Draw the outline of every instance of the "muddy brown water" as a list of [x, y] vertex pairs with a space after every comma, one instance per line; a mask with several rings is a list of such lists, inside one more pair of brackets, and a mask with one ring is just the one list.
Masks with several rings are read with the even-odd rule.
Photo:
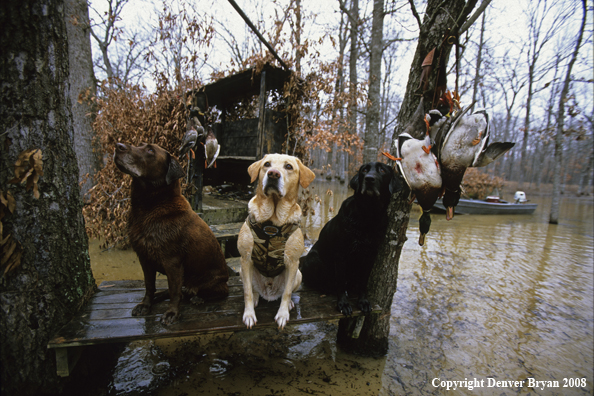
[[[460, 215], [448, 222], [443, 215], [432, 215], [433, 222], [424, 247], [417, 246], [419, 212], [413, 209], [406, 242], [400, 260], [398, 287], [392, 306], [389, 353], [383, 359], [363, 358], [343, 353], [335, 344], [337, 324], [332, 322], [290, 326], [283, 333], [270, 329], [171, 340], [135, 342], [127, 345], [110, 373], [109, 394], [204, 395], [409, 395], [442, 394], [503, 395], [521, 394], [548, 395], [585, 395], [593, 393], [594, 297], [594, 219], [592, 199], [562, 197], [559, 225], [549, 225], [550, 197], [528, 197], [540, 206], [533, 215], [492, 216]], [[142, 279], [142, 271], [133, 251], [100, 251], [96, 241], [92, 241], [90, 252], [95, 280]], [[306, 221], [307, 236], [314, 241], [324, 223], [337, 212], [348, 191], [346, 184], [315, 182], [312, 188], [312, 211]]]

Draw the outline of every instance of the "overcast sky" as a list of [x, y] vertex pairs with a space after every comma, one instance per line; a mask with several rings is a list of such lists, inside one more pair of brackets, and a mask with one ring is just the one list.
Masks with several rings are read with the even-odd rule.
[[[523, 10], [530, 4], [535, 4], [530, 0], [493, 0], [488, 9], [488, 18], [489, 22], [487, 36], [496, 55], [500, 56], [506, 51], [510, 51], [511, 57], [516, 56], [518, 48], [528, 35], [526, 18]], [[338, 0], [301, 0], [303, 16], [314, 15], [305, 19], [304, 36], [317, 40], [338, 25], [339, 17]], [[235, 37], [240, 40], [244, 37], [252, 40], [256, 39], [243, 20], [227, 0], [200, 0], [195, 4], [206, 13], [235, 33]], [[155, 7], [159, 7], [160, 1], [138, 0], [131, 0], [124, 8], [120, 25], [127, 29], [134, 29], [134, 26], [155, 26], [157, 22]], [[254, 23], [264, 21], [266, 28], [272, 28], [271, 22], [274, 11], [280, 9], [270, 0], [235, 0]], [[391, 24], [408, 17], [408, 21], [398, 27], [402, 26], [405, 37], [416, 38], [418, 34], [418, 27], [412, 18], [408, 1], [401, 0], [393, 2], [387, 1], [387, 7], [397, 5], [397, 16], [391, 19], [385, 18], [384, 38], [391, 38]], [[201, 78], [208, 83], [208, 75], [214, 70], [227, 70], [230, 57], [229, 46], [217, 36], [209, 54], [208, 66], [202, 70]], [[402, 77], [393, 81], [394, 89], [404, 91], [413, 53], [417, 43], [413, 41], [399, 47], [398, 58], [399, 73]], [[574, 76], [586, 79], [592, 79], [592, 44], [591, 39], [581, 51], [584, 58], [590, 60], [589, 64], [578, 63], [574, 68]], [[331, 48], [328, 39], [324, 43], [316, 45], [322, 56], [333, 60], [337, 55], [337, 51]], [[590, 109], [594, 106], [592, 99], [592, 84], [586, 84], [580, 88], [584, 96], [583, 102], [587, 102]], [[360, 1], [361, 14], [371, 15], [372, 1]], [[581, 12], [575, 14], [575, 22], [572, 26], [571, 38], [576, 36], [580, 21]], [[91, 6], [99, 10], [107, 4], [107, 0], [90, 0]], [[423, 12], [423, 2], [416, 0], [418, 12]], [[590, 36], [592, 29], [592, 16], [590, 12]], [[480, 25], [480, 18], [475, 24], [475, 29]], [[576, 0], [565, 0], [567, 4]], [[303, 66], [307, 73], [307, 63]], [[360, 71], [363, 79], [364, 71]], [[284, 4], [286, 0], [279, 0]]]

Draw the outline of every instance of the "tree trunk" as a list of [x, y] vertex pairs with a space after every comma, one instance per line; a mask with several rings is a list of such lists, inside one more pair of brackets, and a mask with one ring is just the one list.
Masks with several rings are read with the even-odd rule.
[[95, 78], [93, 71], [90, 36], [89, 31], [90, 27], [87, 4], [86, 0], [65, 0], [65, 22], [67, 30], [70, 71], [69, 80], [70, 99], [72, 106], [72, 112], [74, 135], [74, 149], [77, 157], [79, 169], [79, 183], [81, 183], [81, 194], [84, 200], [85, 195], [94, 184], [93, 177], [101, 164], [100, 151], [98, 146], [95, 142], [92, 125], [94, 121], [94, 108], [89, 98], [96, 93]]
[[381, 101], [380, 95], [382, 74], [381, 73], [383, 46], [383, 34], [384, 4], [384, 0], [374, 0], [370, 51], [369, 82], [369, 90], [367, 103], [366, 124], [366, 129], [363, 153], [363, 163], [377, 161], [378, 152], [379, 136], [380, 108]]
[[578, 55], [582, 40], [586, 22], [587, 11], [586, 0], [582, 0], [583, 10], [583, 18], [578, 37], [572, 57], [567, 67], [566, 75], [559, 102], [557, 117], [557, 130], [555, 142], [553, 189], [553, 195], [549, 223], [554, 224], [558, 224], [561, 187], [561, 167], [562, 161], [564, 117], [565, 113], [565, 103], [568, 97], [571, 80], [571, 72]]
[[586, 142], [586, 148], [589, 152], [587, 155], [588, 159], [581, 170], [577, 194], [578, 196], [585, 195], [589, 195], [589, 182], [591, 178], [592, 171], [594, 164], [594, 151], [592, 148], [592, 139], [588, 139]]
[[[371, 274], [368, 284], [369, 301], [381, 307], [383, 313], [378, 316], [370, 316], [365, 319], [359, 338], [355, 339], [347, 337], [348, 330], [352, 325], [352, 319], [342, 319], [339, 329], [339, 344], [345, 349], [354, 353], [365, 355], [382, 355], [387, 352], [391, 306], [397, 283], [399, 259], [403, 244], [406, 240], [406, 233], [411, 207], [408, 203], [408, 187], [393, 195], [388, 211], [390, 221]], [[398, 125], [394, 132], [392, 145], [404, 128], [412, 119], [412, 115], [418, 106], [420, 99], [414, 92], [419, 85], [422, 61], [430, 50], [442, 43], [444, 34], [453, 27], [452, 16], [460, 23], [464, 22], [476, 4], [476, 0], [453, 0], [445, 2], [438, 0], [429, 0], [425, 19], [421, 27], [419, 39], [408, 79], [407, 88], [398, 118]], [[433, 71], [431, 78], [436, 77]]]
[[296, 45], [295, 62], [295, 69], [298, 76], [301, 76], [301, 61], [302, 57], [301, 38], [302, 23], [301, 12], [301, 0], [296, 0], [295, 9], [296, 24], [295, 29], [295, 41]]
[[[349, 17], [351, 26], [350, 31], [349, 78], [349, 123], [348, 130], [349, 134], [353, 135], [357, 135], [357, 108], [358, 86], [357, 66], [358, 54], [358, 35], [359, 13], [359, 7], [358, 0], [351, 0], [351, 7]], [[349, 169], [349, 159], [348, 155], [345, 159], [345, 166], [348, 174]]]
[[[0, 3], [0, 22], [4, 32], [0, 41], [0, 74], [4, 80], [0, 97], [0, 190], [10, 191], [16, 202], [15, 211], [2, 219], [4, 237], [11, 234], [21, 254], [20, 262], [9, 270], [4, 266], [0, 273], [0, 314], [1, 360], [0, 377], [2, 395], [54, 394], [60, 392], [62, 382], [56, 375], [55, 352], [46, 348], [50, 337], [75, 314], [95, 288], [91, 271], [78, 182], [78, 168], [73, 146], [73, 126], [68, 93], [68, 44], [63, 1], [6, 0]], [[20, 153], [29, 149], [40, 149], [42, 154], [43, 173], [36, 184], [40, 198], [34, 198], [34, 190], [27, 190], [24, 184], [8, 184], [15, 175], [14, 166]]]
[[479, 88], [482, 77], [480, 72], [482, 60], [482, 55], [484, 43], [485, 19], [487, 15], [483, 14], [482, 18], [480, 34], [479, 45], [477, 53], [476, 67], [474, 80], [473, 83], [473, 94], [472, 99], [470, 103], [473, 103], [473, 108], [478, 95]]

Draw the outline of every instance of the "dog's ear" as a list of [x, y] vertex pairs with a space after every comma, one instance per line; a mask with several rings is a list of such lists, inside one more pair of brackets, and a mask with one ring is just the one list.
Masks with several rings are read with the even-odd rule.
[[358, 171], [349, 182], [349, 187], [355, 191], [356, 193], [359, 189], [359, 171]]
[[391, 168], [391, 175], [392, 175], [389, 186], [389, 190], [390, 194], [393, 194], [402, 189], [402, 183], [400, 179], [400, 175], [395, 172], [393, 168]]
[[248, 174], [249, 174], [251, 178], [251, 182], [249, 183], [252, 183], [258, 178], [260, 169], [262, 163], [266, 157], [266, 156], [260, 160], [251, 164], [248, 168]]
[[168, 170], [166, 176], [166, 182], [168, 186], [175, 181], [185, 176], [183, 169], [179, 162], [173, 157], [169, 153], [168, 157], [169, 159], [169, 163]]
[[311, 182], [315, 179], [315, 173], [312, 171], [307, 167], [298, 159], [297, 160], [299, 168], [300, 176], [299, 182], [302, 188], [307, 188]]

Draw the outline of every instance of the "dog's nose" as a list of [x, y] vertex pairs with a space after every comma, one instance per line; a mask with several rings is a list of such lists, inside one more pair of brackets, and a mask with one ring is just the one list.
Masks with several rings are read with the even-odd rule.
[[116, 143], [116, 151], [120, 152], [124, 152], [128, 150], [128, 148], [125, 144], [121, 143]]
[[365, 177], [365, 181], [370, 182], [374, 182], [376, 180], [375, 173], [368, 173]]
[[270, 169], [267, 174], [269, 179], [279, 179], [281, 176], [280, 172], [276, 170]]

